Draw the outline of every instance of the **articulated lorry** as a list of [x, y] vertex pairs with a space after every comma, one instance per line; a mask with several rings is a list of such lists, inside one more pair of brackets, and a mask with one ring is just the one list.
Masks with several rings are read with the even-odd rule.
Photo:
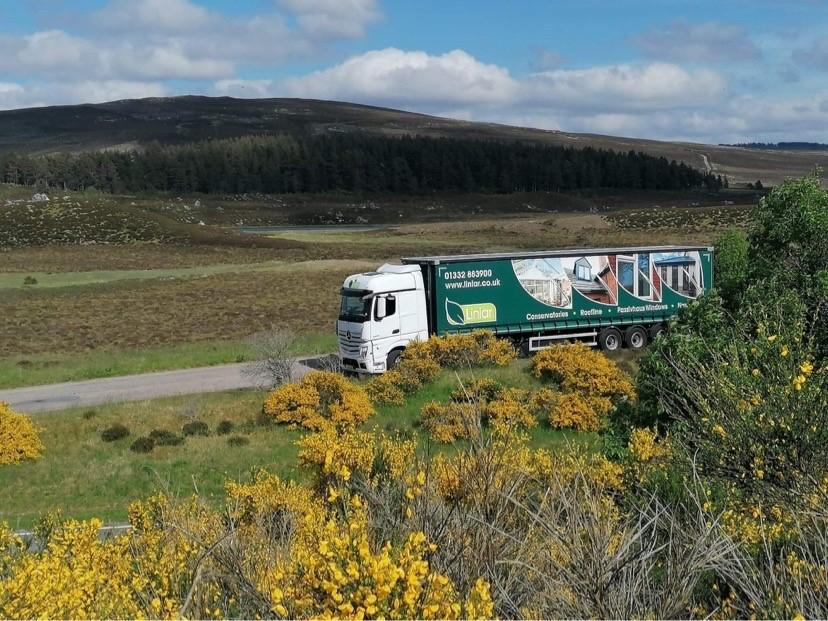
[[510, 339], [527, 354], [547, 347], [561, 339], [582, 340], [611, 352], [624, 346], [639, 350], [663, 331], [669, 318], [712, 286], [712, 247], [658, 246], [403, 258], [400, 265], [385, 264], [375, 271], [348, 276], [341, 290], [341, 306], [337, 324], [340, 359], [346, 370], [375, 375], [393, 367], [410, 341], [425, 340], [430, 336], [486, 330]]

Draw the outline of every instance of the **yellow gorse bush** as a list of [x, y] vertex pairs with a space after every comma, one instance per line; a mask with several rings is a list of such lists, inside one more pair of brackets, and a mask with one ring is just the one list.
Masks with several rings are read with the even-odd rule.
[[364, 482], [372, 482], [376, 477], [399, 478], [413, 460], [417, 441], [391, 437], [384, 433], [380, 434], [349, 429], [339, 432], [329, 427], [320, 432], [308, 435], [298, 441], [300, 465], [308, 468], [316, 473], [318, 486], [324, 487], [330, 484], [346, 483], [357, 474]]
[[430, 548], [423, 533], [414, 531], [399, 546], [388, 542], [377, 548], [369, 540], [366, 516], [355, 510], [344, 523], [330, 520], [322, 528], [298, 539], [299, 543], [292, 548], [289, 560], [275, 569], [271, 581], [270, 597], [273, 613], [282, 618], [418, 618], [429, 619], [490, 618], [494, 612], [488, 584], [478, 580], [465, 599], [461, 598], [451, 580], [444, 575], [430, 570], [427, 558]]
[[668, 449], [661, 443], [657, 433], [653, 430], [649, 428], [635, 428], [631, 431], [628, 445], [628, 449], [631, 456], [635, 461], [642, 463], [647, 463], [666, 454]]
[[365, 386], [366, 392], [373, 403], [377, 405], [385, 405], [402, 406], [405, 402], [405, 393], [401, 387], [402, 381], [402, 377], [398, 370], [392, 370], [371, 379]]
[[433, 336], [427, 341], [414, 341], [407, 346], [396, 368], [369, 380], [365, 390], [376, 405], [404, 405], [405, 395], [416, 392], [423, 384], [433, 381], [439, 373], [442, 367], [506, 366], [517, 356], [514, 347], [507, 341], [497, 338], [488, 331], [478, 331], [473, 333], [459, 335]]
[[0, 617], [20, 619], [37, 618], [72, 618], [83, 619], [141, 617], [147, 614], [142, 605], [139, 594], [147, 585], [147, 580], [135, 573], [128, 539], [120, 536], [111, 541], [102, 541], [99, 532], [102, 523], [97, 519], [84, 522], [68, 521], [53, 533], [42, 552], [35, 554], [24, 554], [11, 567], [11, 577], [0, 582]]
[[325, 504], [316, 497], [311, 489], [292, 481], [284, 481], [279, 477], [264, 470], [260, 470], [255, 473], [252, 481], [246, 484], [230, 481], [225, 485], [229, 513], [238, 524], [252, 524], [257, 520], [266, 519], [271, 528], [295, 526], [308, 516], [324, 516]]
[[[573, 447], [552, 451], [545, 449], [530, 449], [528, 436], [512, 428], [494, 426], [491, 446], [485, 451], [461, 452], [449, 457], [440, 453], [431, 461], [430, 470], [436, 492], [446, 500], [478, 502], [489, 493], [489, 488], [501, 488], [507, 478], [519, 481], [519, 486], [511, 489], [516, 494], [529, 488], [542, 489], [550, 482], [570, 484], [580, 479], [601, 490], [623, 490], [623, 466], [608, 460], [604, 456]], [[486, 472], [492, 473], [493, 480], [487, 480]]]
[[547, 388], [539, 390], [533, 395], [530, 407], [536, 417], [547, 419], [552, 427], [562, 429], [573, 429], [581, 431], [598, 431], [602, 425], [602, 419], [612, 411], [615, 404], [622, 400], [635, 398], [635, 391], [631, 381], [612, 361], [603, 354], [590, 348], [582, 343], [556, 345], [536, 354], [531, 363], [531, 372], [535, 377], [548, 379], [555, 383], [558, 390]]
[[530, 406], [531, 411], [540, 418], [546, 418], [551, 427], [558, 429], [571, 429], [588, 432], [597, 431], [601, 426], [601, 417], [604, 412], [605, 403], [601, 400], [572, 392], [563, 393], [549, 388], [542, 388], [532, 395]]
[[613, 400], [626, 398], [631, 399], [635, 398], [635, 391], [632, 383], [628, 376], [620, 370], [616, 364], [601, 352], [595, 350], [580, 342], [556, 345], [537, 353], [531, 363], [532, 372], [536, 377], [549, 379], [557, 384], [562, 392], [575, 392], [585, 396], [598, 397]]
[[469, 438], [480, 429], [480, 418], [478, 409], [475, 403], [451, 401], [447, 403], [442, 403], [435, 401], [430, 401], [423, 406], [420, 413], [420, 422], [434, 440], [443, 443], [451, 443], [459, 439]]
[[405, 401], [405, 394], [415, 392], [425, 383], [432, 381], [440, 373], [440, 367], [428, 354], [424, 349], [422, 343], [415, 341], [406, 350], [396, 368], [371, 379], [366, 386], [366, 391], [373, 402], [378, 405], [403, 405]]
[[296, 424], [311, 430], [320, 430], [329, 425], [340, 426], [352, 426], [363, 422], [375, 413], [369, 397], [363, 388], [336, 373], [321, 371], [309, 372], [300, 382], [283, 385], [267, 394], [263, 407], [263, 413], [277, 422]]
[[474, 436], [484, 425], [512, 428], [522, 427], [527, 428], [537, 426], [537, 421], [529, 408], [529, 392], [519, 388], [506, 387], [488, 378], [483, 378], [472, 382], [452, 392], [449, 403], [429, 402], [421, 409], [420, 422], [435, 441], [447, 443]]
[[12, 411], [8, 403], [0, 402], [0, 465], [17, 463], [24, 460], [38, 458], [43, 450], [43, 445], [39, 437], [39, 429], [24, 415]]
[[498, 339], [491, 331], [479, 330], [471, 333], [453, 334], [442, 336], [433, 336], [426, 342], [408, 345], [407, 353], [413, 356], [430, 358], [442, 367], [506, 366], [515, 359], [517, 354], [512, 344], [508, 340]]

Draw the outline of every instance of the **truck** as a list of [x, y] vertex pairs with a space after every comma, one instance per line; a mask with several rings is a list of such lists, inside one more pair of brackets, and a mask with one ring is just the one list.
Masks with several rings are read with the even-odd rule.
[[602, 248], [402, 258], [400, 265], [384, 264], [375, 271], [351, 275], [343, 282], [339, 315], [336, 325], [340, 358], [344, 370], [361, 374], [378, 374], [394, 367], [408, 344], [435, 335], [463, 333], [483, 329], [510, 340], [527, 355], [563, 340], [581, 340], [607, 351], [642, 348], [665, 331], [669, 318], [713, 286], [713, 248], [705, 246], [656, 246], [648, 247]]

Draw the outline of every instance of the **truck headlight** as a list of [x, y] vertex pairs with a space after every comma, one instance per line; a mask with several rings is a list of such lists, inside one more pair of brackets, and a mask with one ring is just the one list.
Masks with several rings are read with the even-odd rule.
[[367, 357], [369, 352], [369, 348], [367, 345], [363, 345], [360, 349], [360, 356], [363, 358]]

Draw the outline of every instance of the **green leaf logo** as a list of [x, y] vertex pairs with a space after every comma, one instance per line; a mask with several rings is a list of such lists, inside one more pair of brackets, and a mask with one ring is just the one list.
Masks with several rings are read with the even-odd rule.
[[478, 303], [461, 305], [448, 299], [445, 300], [446, 316], [449, 324], [460, 326], [483, 323], [491, 323], [496, 321], [497, 317], [497, 310], [494, 304], [490, 303]]
[[463, 307], [461, 305], [446, 298], [445, 303], [446, 316], [449, 324], [452, 325], [465, 325], [465, 315]]

